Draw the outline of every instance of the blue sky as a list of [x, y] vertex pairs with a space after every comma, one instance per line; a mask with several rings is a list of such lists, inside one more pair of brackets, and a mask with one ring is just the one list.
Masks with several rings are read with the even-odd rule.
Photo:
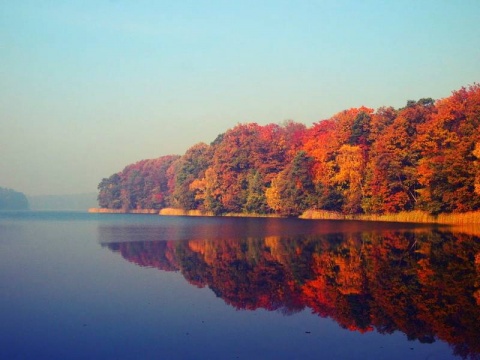
[[480, 0], [448, 1], [196, 1], [98, 0], [92, 1], [0, 0], [0, 185], [22, 191], [29, 195], [93, 192], [101, 179], [138, 160], [170, 154], [181, 154], [196, 142], [212, 142], [219, 133], [243, 122], [277, 123], [290, 119], [310, 125], [345, 109], [363, 105], [375, 108], [386, 105], [401, 107], [410, 99], [447, 97], [454, 90], [480, 81]]

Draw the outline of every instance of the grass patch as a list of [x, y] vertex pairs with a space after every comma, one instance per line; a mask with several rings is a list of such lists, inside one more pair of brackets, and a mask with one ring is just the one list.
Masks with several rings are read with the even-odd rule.
[[345, 220], [375, 221], [392, 222], [421, 223], [431, 223], [455, 225], [459, 225], [480, 224], [480, 212], [455, 213], [445, 214], [440, 214], [435, 216], [423, 211], [416, 211], [377, 215], [373, 214], [367, 215], [363, 214], [357, 215], [342, 214], [340, 213], [321, 210], [307, 210], [299, 217], [305, 219]]
[[159, 215], [170, 216], [213, 216], [215, 215], [211, 212], [203, 212], [199, 210], [186, 210], [178, 208], [164, 208], [159, 211]]

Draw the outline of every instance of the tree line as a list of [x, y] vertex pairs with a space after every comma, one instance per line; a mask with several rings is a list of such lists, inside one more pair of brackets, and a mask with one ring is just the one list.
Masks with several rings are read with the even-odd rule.
[[0, 210], [29, 210], [29, 203], [24, 193], [13, 190], [8, 188], [0, 187]]
[[210, 144], [200, 143], [192, 146], [182, 156], [170, 155], [135, 163], [99, 182], [99, 207], [111, 209], [160, 209], [170, 207], [186, 210], [199, 210], [219, 215], [227, 213], [251, 213], [296, 216], [308, 209], [320, 209], [350, 214], [380, 214], [416, 210], [421, 210], [432, 214], [477, 211], [480, 207], [480, 84], [475, 84], [455, 91], [449, 97], [435, 101], [430, 98], [407, 102], [404, 108], [382, 107], [376, 110], [367, 107], [353, 108], [342, 111], [309, 127], [293, 121], [276, 124], [260, 125], [256, 123], [240, 124], [220, 135]]

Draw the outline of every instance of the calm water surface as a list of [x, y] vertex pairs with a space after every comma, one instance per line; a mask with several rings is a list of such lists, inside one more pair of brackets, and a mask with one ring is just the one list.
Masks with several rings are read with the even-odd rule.
[[369, 223], [262, 219], [163, 217], [151, 215], [124, 215], [35, 212], [0, 212], [0, 359], [385, 359], [480, 359], [480, 238], [446, 228]]

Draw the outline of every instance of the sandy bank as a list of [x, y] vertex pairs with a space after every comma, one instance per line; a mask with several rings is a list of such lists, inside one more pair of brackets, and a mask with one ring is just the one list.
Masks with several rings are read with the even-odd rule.
[[90, 213], [103, 213], [124, 214], [128, 213], [135, 214], [157, 214], [159, 210], [151, 209], [134, 209], [130, 210], [116, 209], [96, 208], [91, 208], [87, 210]]

